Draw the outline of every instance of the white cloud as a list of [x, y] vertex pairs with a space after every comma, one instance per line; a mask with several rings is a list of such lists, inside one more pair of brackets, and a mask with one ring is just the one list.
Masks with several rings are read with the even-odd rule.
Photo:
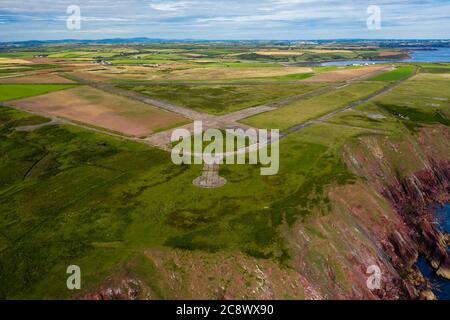
[[351, 19], [366, 18], [366, 12], [355, 10], [351, 7], [341, 6], [339, 10], [335, 8], [326, 7], [315, 10], [306, 10], [300, 9], [282, 10], [274, 11], [269, 13], [265, 12], [260, 14], [246, 15], [221, 16], [215, 17], [197, 19], [198, 22], [209, 22], [213, 21], [220, 22], [257, 22], [278, 21], [297, 22], [314, 19]]
[[[312, 38], [363, 37], [367, 35], [366, 21], [367, 17], [366, 8], [373, 0], [204, 0], [76, 0], [81, 10], [84, 31], [89, 32], [105, 31], [100, 37], [112, 37], [125, 29], [130, 36], [143, 36], [163, 38], [200, 38], [209, 39], [217, 37], [224, 39], [260, 38], [271, 39], [290, 38], [301, 39]], [[448, 26], [450, 22], [450, 5], [448, 0], [378, 0], [374, 2], [382, 8], [382, 30], [372, 36], [387, 37], [422, 37], [426, 32], [440, 38], [450, 37], [450, 30]], [[0, 0], [0, 39], [5, 40], [31, 38], [44, 39], [55, 30], [65, 27], [67, 5], [73, 4], [73, 0]]]
[[152, 3], [148, 5], [152, 8], [152, 9], [160, 11], [178, 11], [186, 8], [195, 3], [191, 1], [185, 1], [169, 2], [165, 1], [165, 2]]
[[[81, 15], [80, 20], [86, 22], [130, 22], [135, 20], [133, 19], [124, 18], [110, 17], [101, 17], [89, 16], [85, 16]], [[53, 19], [56, 21], [65, 21], [67, 20], [67, 16], [60, 16]], [[45, 21], [44, 19], [41, 20]]]

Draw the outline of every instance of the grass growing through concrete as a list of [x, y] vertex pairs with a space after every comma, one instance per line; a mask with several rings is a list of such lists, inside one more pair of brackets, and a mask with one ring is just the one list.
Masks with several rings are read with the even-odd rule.
[[403, 79], [410, 75], [411, 75], [414, 70], [414, 66], [403, 66], [399, 67], [394, 70], [386, 72], [370, 78], [368, 81], [398, 81]]
[[350, 85], [343, 88], [304, 100], [300, 99], [276, 110], [265, 113], [243, 120], [243, 123], [260, 128], [275, 129], [285, 130], [298, 124], [300, 124], [312, 119], [318, 118], [323, 115], [345, 106], [351, 103], [367, 96], [381, 89], [385, 85], [375, 82], [364, 82]]
[[152, 97], [174, 103], [174, 104], [213, 114], [219, 115], [280, 100], [295, 95], [306, 93], [319, 87], [319, 84], [272, 84], [250, 85], [180, 85], [170, 84], [166, 85], [160, 84], [151, 85], [123, 86], [124, 88], [142, 93]]

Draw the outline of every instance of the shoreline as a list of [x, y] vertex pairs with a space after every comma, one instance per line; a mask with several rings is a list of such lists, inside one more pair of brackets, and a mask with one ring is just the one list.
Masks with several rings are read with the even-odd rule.
[[[418, 273], [415, 280], [424, 283], [418, 285], [421, 295], [431, 299], [430, 291], [432, 288], [430, 280], [426, 278], [418, 268], [418, 263], [422, 256], [427, 262], [428, 266], [432, 269], [435, 274], [444, 280], [450, 280], [450, 255], [448, 251], [448, 235], [435, 226], [436, 216], [436, 210], [450, 203], [450, 195], [448, 191], [450, 184], [450, 162], [444, 160], [440, 162], [435, 162], [431, 168], [421, 170], [401, 180], [398, 186], [392, 186], [387, 189], [385, 196], [390, 199], [396, 210], [400, 215], [407, 226], [411, 229], [415, 248], [417, 251], [417, 255], [414, 259], [412, 269], [413, 273]], [[419, 288], [425, 285], [425, 288]]]

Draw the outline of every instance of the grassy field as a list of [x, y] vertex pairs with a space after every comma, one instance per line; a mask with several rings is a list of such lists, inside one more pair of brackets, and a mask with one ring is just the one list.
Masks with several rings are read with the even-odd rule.
[[437, 64], [432, 64], [422, 65], [421, 68], [423, 72], [434, 73], [449, 73], [450, 71], [450, 66], [449, 64], [439, 63]]
[[[227, 179], [227, 184], [219, 189], [198, 189], [191, 182], [202, 173], [202, 166], [175, 166], [169, 154], [145, 144], [116, 138], [72, 125], [54, 125], [27, 132], [14, 130], [20, 126], [40, 124], [49, 120], [0, 105], [0, 299], [63, 299], [97, 291], [105, 280], [118, 275], [120, 280], [137, 275], [161, 298], [185, 297], [191, 289], [184, 280], [189, 276], [174, 277], [175, 271], [200, 263], [204, 269], [191, 269], [191, 273], [199, 274], [214, 287], [208, 297], [217, 298], [217, 288], [230, 284], [228, 265], [218, 263], [218, 256], [241, 254], [255, 262], [238, 271], [259, 279], [251, 269], [270, 263], [275, 274], [280, 265], [293, 272], [300, 262], [308, 265], [320, 284], [326, 277], [353, 292], [352, 284], [343, 276], [348, 266], [339, 263], [349, 248], [341, 248], [342, 236], [330, 239], [329, 235], [351, 226], [359, 233], [359, 221], [347, 225], [333, 208], [330, 196], [338, 186], [351, 186], [364, 180], [350, 173], [343, 161], [343, 147], [361, 142], [362, 137], [397, 137], [415, 133], [419, 126], [439, 124], [450, 125], [449, 73], [444, 73], [445, 65], [421, 65], [422, 71], [438, 68], [440, 72], [419, 74], [393, 90], [348, 112], [337, 114], [324, 122], [313, 125], [280, 140], [280, 173], [274, 176], [261, 176], [259, 165], [221, 165], [219, 174]], [[92, 59], [101, 56], [120, 63], [113, 68], [118, 85], [198, 110], [220, 114], [304, 93], [324, 85], [320, 83], [293, 83], [318, 71], [323, 72], [343, 70], [335, 67], [322, 67], [300, 73], [297, 67], [285, 67], [280, 64], [274, 47], [254, 48], [201, 44], [160, 44], [140, 47], [102, 46], [74, 46], [68, 49], [46, 48], [43, 53], [61, 58]], [[160, 123], [155, 127], [151, 120], [161, 110], [91, 88], [66, 85], [20, 85], [0, 84], [0, 100], [17, 99], [68, 88], [72, 89], [26, 99], [29, 107], [51, 112], [65, 110], [67, 118], [88, 114], [90, 120], [75, 119], [95, 126], [104, 120], [117, 125], [119, 118], [134, 121], [122, 123], [123, 130], [134, 130], [145, 121], [145, 130], [156, 131], [167, 128]], [[246, 119], [244, 123], [258, 127], [285, 129], [343, 107], [373, 93], [399, 78], [401, 73], [383, 74], [381, 80], [356, 82], [317, 96], [296, 100], [276, 110]], [[130, 70], [146, 79], [155, 76], [155, 80], [206, 81], [262, 81], [254, 84], [212, 83], [193, 84], [144, 82], [125, 83]], [[169, 68], [130, 68], [120, 65], [137, 54], [168, 61]], [[196, 261], [182, 260], [182, 268], [171, 258], [158, 265], [141, 259], [160, 251], [172, 253], [177, 252], [198, 257]], [[78, 264], [82, 271], [82, 292], [67, 291], [67, 265]], [[291, 232], [304, 239], [298, 246], [302, 260], [295, 260], [286, 240]], [[265, 60], [236, 62], [237, 57], [257, 51], [268, 53]], [[331, 55], [344, 55], [348, 52], [312, 51], [304, 59], [319, 59]], [[173, 293], [159, 275], [167, 272], [167, 278], [181, 283], [179, 292]], [[27, 57], [38, 53], [29, 51], [13, 56], [0, 52], [0, 57]], [[226, 269], [223, 277], [208, 272], [212, 267]], [[206, 67], [194, 59], [212, 59], [215, 65]], [[123, 274], [123, 266], [132, 264], [132, 272]], [[237, 282], [243, 291], [248, 290], [249, 283]], [[184, 124], [172, 119], [168, 127]], [[324, 218], [324, 225], [316, 225], [319, 218]], [[103, 128], [118, 130], [103, 122]], [[379, 49], [364, 54], [377, 55]], [[203, 258], [212, 253], [213, 261]]]
[[48, 70], [53, 69], [57, 67], [56, 65], [46, 64], [31, 64], [28, 63], [24, 64], [7, 64], [1, 65], [0, 63], [0, 79], [6, 79], [7, 77], [11, 77], [17, 75], [22, 75], [27, 72], [42, 70]]
[[72, 88], [77, 85], [55, 84], [0, 84], [0, 101], [5, 101], [28, 97], [45, 94], [50, 92]]
[[257, 63], [274, 66], [280, 63], [312, 62], [317, 61], [352, 59], [381, 59], [386, 56], [397, 58], [407, 57], [405, 53], [398, 50], [370, 49], [354, 47], [345, 49], [317, 46], [301, 47], [295, 48], [277, 45], [257, 44], [235, 44], [231, 46], [224, 44], [148, 44], [144, 45], [121, 45], [117, 44], [111, 45], [106, 44], [100, 45], [67, 44], [63, 46], [44, 46], [37, 48], [26, 48], [12, 52], [0, 52], [0, 58], [32, 58], [36, 56], [42, 56], [59, 59], [69, 59], [75, 61], [91, 61], [103, 59], [109, 61], [115, 65], [135, 65], [149, 63], [169, 64], [181, 62], [199, 66], [204, 60], [217, 65], [231, 67], [238, 64]]
[[[64, 46], [64, 48], [46, 48], [43, 56], [54, 59], [64, 59], [77, 62], [95, 62], [106, 61], [112, 65], [105, 66], [105, 70], [96, 72], [97, 76], [112, 80], [192, 81], [240, 81], [244, 80], [261, 81], [280, 81], [284, 82], [297, 81], [315, 76], [316, 68], [300, 67], [296, 63], [341, 59], [357, 59], [376, 58], [383, 54], [390, 53], [383, 50], [341, 50], [316, 47], [294, 49], [279, 46], [267, 45], [237, 45], [232, 47], [219, 44], [210, 47], [197, 44], [184, 45], [180, 44], [149, 44], [144, 46], [96, 45]], [[341, 81], [349, 78], [341, 75], [334, 79], [323, 81]], [[18, 52], [16, 59], [31, 54], [24, 52]], [[4, 58], [14, 58], [10, 54], [4, 53]]]
[[414, 66], [400, 66], [402, 67], [398, 67], [394, 70], [383, 73], [373, 77], [369, 78], [368, 81], [398, 81], [403, 79], [410, 75], [411, 75], [414, 70]]
[[[3, 155], [0, 162], [2, 168], [14, 168], [14, 170], [3, 170], [0, 188], [0, 231], [3, 249], [0, 253], [0, 295], [4, 298], [38, 298], [69, 297], [71, 293], [65, 289], [65, 269], [68, 264], [81, 265], [86, 290], [91, 289], [144, 249], [161, 246], [214, 252], [237, 249], [260, 258], [286, 259], [286, 255], [278, 226], [285, 220], [291, 224], [299, 220], [306, 224], [315, 210], [329, 211], [329, 203], [324, 194], [325, 188], [334, 184], [348, 184], [354, 180], [340, 160], [341, 146], [364, 133], [364, 129], [346, 128], [325, 124], [314, 126], [283, 141], [281, 146], [282, 160], [280, 174], [274, 177], [260, 177], [258, 168], [251, 166], [224, 166], [221, 173], [230, 182], [221, 190], [200, 190], [193, 187], [190, 181], [200, 174], [201, 167], [178, 167], [171, 164], [168, 154], [134, 143], [124, 142], [71, 127], [48, 127], [32, 133], [18, 133], [13, 131], [16, 121], [26, 119], [27, 115], [1, 107], [0, 120], [2, 124], [0, 146]], [[311, 245], [306, 251], [317, 257], [315, 247]], [[155, 275], [148, 268], [144, 277], [151, 277]], [[315, 231], [311, 228], [309, 235], [313, 240]], [[325, 264], [316, 267], [326, 269]]]
[[91, 289], [124, 262], [145, 248], [163, 246], [211, 251], [239, 249], [253, 256], [280, 259], [285, 255], [277, 228], [285, 218], [292, 224], [297, 218], [306, 219], [316, 205], [327, 208], [327, 200], [322, 194], [324, 186], [335, 183], [345, 183], [352, 180], [337, 156], [338, 141], [344, 142], [343, 136], [352, 136], [356, 131], [333, 132], [337, 140], [328, 137], [321, 142], [317, 138], [320, 127], [300, 136], [294, 136], [283, 143], [282, 152], [283, 162], [280, 176], [261, 177], [257, 166], [224, 166], [222, 173], [230, 183], [220, 190], [200, 190], [191, 185], [192, 180], [200, 174], [201, 166], [179, 167], [171, 164], [169, 153], [154, 150], [144, 145], [121, 141], [67, 126], [43, 128], [32, 133], [18, 133], [13, 130], [16, 118], [24, 118], [23, 114], [2, 107], [0, 115], [2, 123], [0, 139], [2, 175], [0, 190], [0, 231], [4, 248], [0, 253], [0, 297], [66, 297], [71, 294], [65, 288], [65, 267], [69, 264], [81, 265], [86, 290]]
[[[161, 247], [194, 250], [198, 252], [229, 252], [237, 249], [255, 257], [284, 262], [289, 256], [282, 239], [280, 226], [285, 222], [291, 225], [299, 220], [306, 226], [305, 233], [311, 241], [304, 253], [314, 257], [316, 270], [325, 272], [334, 258], [328, 255], [325, 264], [316, 248], [321, 240], [310, 221], [316, 212], [329, 212], [329, 202], [325, 192], [326, 188], [336, 185], [351, 184], [357, 178], [348, 173], [340, 158], [342, 146], [368, 132], [363, 129], [325, 124], [316, 125], [283, 140], [281, 147], [281, 166], [279, 176], [261, 177], [257, 166], [223, 166], [221, 173], [229, 182], [220, 190], [204, 190], [193, 187], [190, 182], [200, 174], [201, 166], [180, 167], [172, 165], [168, 154], [139, 144], [121, 141], [68, 126], [50, 127], [29, 133], [13, 132], [17, 121], [26, 119], [28, 115], [2, 107], [0, 111], [1, 158], [0, 166], [15, 170], [0, 170], [2, 174], [0, 189], [0, 233], [3, 247], [0, 253], [0, 297], [5, 298], [69, 298], [72, 293], [65, 289], [66, 265], [79, 264], [83, 272], [83, 293], [92, 290], [108, 276], [120, 270], [121, 266], [142, 253], [144, 249]], [[136, 267], [143, 280], [155, 281], [156, 271], [149, 267], [142, 269], [139, 263]], [[339, 267], [335, 265], [335, 272], [339, 275]], [[403, 130], [396, 125], [397, 134]], [[369, 123], [369, 118], [360, 121]], [[389, 119], [396, 117], [386, 114]]]
[[439, 124], [450, 125], [450, 94], [445, 88], [450, 85], [450, 71], [448, 74], [420, 73], [384, 95], [380, 96], [369, 102], [359, 105], [350, 112], [338, 114], [327, 120], [327, 122], [343, 125], [369, 128], [384, 131], [394, 132], [399, 129], [399, 122], [404, 124], [405, 127], [415, 132], [418, 128], [424, 124]]
[[378, 72], [386, 68], [384, 66], [380, 66], [375, 66], [356, 67], [350, 68], [318, 68], [321, 72], [311, 77], [306, 79], [307, 82], [339, 82], [348, 81], [354, 79], [362, 78], [368, 76], [373, 73]]
[[139, 92], [155, 98], [174, 103], [174, 104], [213, 114], [219, 115], [267, 103], [284, 99], [291, 96], [305, 93], [322, 86], [317, 84], [285, 84], [237, 85], [180, 85], [172, 84], [162, 85], [154, 84], [152, 85], [122, 86], [123, 88]]
[[32, 63], [28, 61], [23, 59], [13, 58], [4, 58], [0, 57], [0, 65], [5, 64], [29, 64]]
[[[97, 72], [96, 73], [100, 81], [106, 80], [110, 83], [117, 85], [131, 86], [142, 85], [222, 85], [235, 85], [264, 84], [268, 84], [287, 83], [292, 84], [299, 83], [304, 80], [314, 76], [315, 72], [297, 73], [287, 75], [275, 76], [266, 76], [243, 78], [221, 79], [212, 80], [202, 79], [176, 80], [159, 79], [159, 72], [151, 71], [144, 77], [143, 75], [138, 73], [134, 74], [129, 73], [121, 77], [112, 77], [112, 74], [108, 74], [109, 78], [100, 78], [106, 74]], [[93, 73], [89, 73], [87, 76], [92, 76]], [[153, 76], [148, 77], [148, 74]]]
[[52, 73], [39, 73], [41, 74], [26, 75], [15, 77], [0, 78], [0, 83], [17, 84], [69, 84], [74, 82], [65, 78], [64, 78]]
[[367, 96], [381, 89], [384, 85], [379, 83], [371, 82], [364, 82], [350, 85], [341, 89], [310, 98], [293, 102], [276, 110], [265, 113], [243, 120], [243, 123], [260, 128], [277, 129], [284, 130], [312, 119], [318, 118], [323, 115], [345, 106], [351, 103]]
[[405, 121], [413, 127], [417, 123], [441, 123], [446, 125], [450, 125], [450, 93], [448, 89], [450, 85], [450, 78], [449, 74], [428, 74], [424, 73], [416, 76], [398, 87], [393, 91], [386, 94], [374, 100], [375, 104], [396, 117]]
[[284, 76], [303, 73], [309, 73], [313, 70], [311, 68], [295, 67], [255, 67], [233, 68], [229, 68], [222, 66], [220, 67], [194, 68], [188, 68], [159, 73], [160, 74], [154, 76], [153, 79], [166, 80], [184, 80], [182, 81], [191, 80], [223, 80], [252, 78], [271, 77]]

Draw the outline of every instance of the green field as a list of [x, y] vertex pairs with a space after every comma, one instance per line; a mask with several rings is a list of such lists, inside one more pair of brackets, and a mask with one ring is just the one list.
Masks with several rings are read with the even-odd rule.
[[[250, 79], [247, 79], [247, 81], [262, 81], [267, 82], [271, 81], [282, 82], [294, 82], [306, 79], [311, 77], [316, 73], [301, 73], [299, 74], [294, 74], [282, 76], [266, 77]], [[240, 82], [244, 82], [245, 84], [245, 80], [237, 80]]]
[[250, 85], [200, 85], [155, 84], [151, 85], [142, 85], [126, 86], [122, 85], [123, 88], [145, 94], [151, 97], [174, 103], [174, 104], [213, 114], [219, 115], [275, 101], [279, 101], [294, 95], [303, 94], [320, 87], [320, 84], [272, 84]]
[[450, 63], [441, 63], [427, 64], [423, 63], [425, 64], [418, 64], [422, 72], [433, 73], [450, 73]]
[[[292, 62], [345, 58], [376, 57], [382, 49], [369, 50], [362, 45], [349, 52], [313, 52], [314, 45], [298, 48], [287, 45], [211, 44], [169, 43], [137, 45], [67, 45], [43, 46], [39, 54], [77, 61], [104, 59], [112, 62], [112, 66], [88, 65], [114, 75], [104, 89], [113, 101], [120, 103], [119, 93], [113, 91], [116, 86], [208, 114], [208, 118], [259, 105], [281, 102], [275, 110], [244, 119], [243, 123], [260, 128], [287, 129], [338, 110], [392, 85], [391, 90], [325, 120], [284, 136], [280, 143], [280, 172], [273, 176], [261, 176], [261, 165], [220, 165], [220, 174], [228, 183], [219, 189], [201, 189], [191, 182], [202, 174], [203, 165], [173, 165], [170, 152], [151, 146], [149, 140], [136, 138], [132, 141], [81, 123], [50, 125], [26, 132], [16, 128], [46, 123], [48, 119], [0, 105], [0, 299], [71, 299], [109, 287], [111, 278], [120, 282], [136, 279], [151, 288], [151, 298], [169, 299], [204, 296], [214, 300], [226, 298], [232, 285], [240, 286], [244, 299], [272, 292], [271, 282], [297, 290], [294, 294], [283, 293], [276, 298], [293, 299], [304, 297], [306, 291], [318, 289], [325, 299], [350, 296], [367, 285], [363, 276], [359, 288], [348, 275], [362, 275], [352, 267], [380, 256], [380, 248], [368, 224], [399, 219], [390, 202], [368, 184], [369, 179], [350, 165], [360, 166], [361, 172], [372, 155], [381, 156], [387, 169], [389, 161], [398, 179], [418, 168], [404, 160], [422, 127], [430, 127], [444, 147], [437, 154], [449, 154], [442, 128], [450, 126], [450, 70], [447, 64], [426, 64], [404, 65], [366, 81], [355, 80], [348, 83], [315, 83], [299, 82], [315, 73], [343, 69], [347, 67], [312, 67], [313, 72], [274, 75]], [[36, 85], [0, 84], [0, 102], [71, 88], [77, 85]], [[82, 271], [82, 291], [68, 291], [66, 285], [68, 265], [79, 265]], [[102, 95], [94, 96], [86, 89], [77, 96], [86, 96], [99, 117], [109, 112]], [[5, 48], [0, 57], [32, 57], [39, 49], [31, 48], [12, 56]], [[190, 77], [151, 79], [155, 73], [163, 76], [185, 71]], [[16, 70], [32, 71], [33, 66], [5, 66], [5, 75]], [[276, 51], [305, 51], [305, 55], [280, 57]], [[162, 66], [146, 69], [135, 66], [150, 61], [161, 62]], [[419, 74], [394, 87], [395, 83], [411, 74], [416, 66]], [[367, 147], [355, 160], [347, 152]], [[240, 254], [246, 263], [226, 265]], [[276, 276], [279, 270], [294, 273], [292, 278]], [[190, 283], [191, 274], [199, 275], [199, 282]], [[246, 68], [257, 70], [251, 77], [246, 75]], [[373, 211], [372, 217], [362, 214], [366, 208]], [[255, 54], [262, 51], [275, 51], [274, 55]], [[73, 99], [66, 99], [68, 109], [73, 107]], [[127, 75], [145, 75], [142, 80]], [[212, 272], [216, 263], [222, 272]], [[337, 45], [322, 46], [330, 51]], [[184, 273], [186, 267], [192, 267], [190, 274]], [[169, 255], [176, 253], [187, 260]]]
[[403, 79], [410, 75], [411, 75], [414, 70], [414, 66], [400, 66], [402, 67], [398, 67], [394, 70], [386, 72], [368, 79], [368, 81], [398, 81]]
[[[196, 66], [206, 65], [204, 66], [242, 67], [248, 64], [267, 66], [280, 66], [280, 63], [289, 63], [352, 59], [377, 59], [379, 53], [387, 50], [374, 48], [369, 50], [364, 46], [360, 47], [356, 46], [348, 50], [341, 50], [338, 45], [334, 48], [318, 46], [300, 47], [296, 49], [297, 55], [293, 55], [289, 47], [264, 44], [255, 45], [243, 44], [236, 44], [232, 46], [224, 44], [158, 44], [135, 45], [129, 44], [125, 45], [113, 44], [96, 45], [68, 44], [62, 46], [43, 46], [38, 49], [29, 48], [12, 52], [0, 52], [0, 57], [14, 57], [31, 58], [35, 56], [42, 56], [61, 59], [71, 59], [75, 61], [90, 61], [102, 59], [110, 61], [114, 65], [135, 65], [156, 63], [161, 64], [181, 63]], [[285, 56], [277, 54], [259, 54], [260, 51], [271, 52], [288, 52]], [[398, 52], [398, 59], [408, 56], [400, 50], [388, 50]]]
[[51, 69], [58, 67], [56, 65], [46, 64], [26, 64], [22, 65], [16, 64], [3, 64], [5, 65], [0, 64], [0, 78], [11, 77], [17, 74], [22, 74], [23, 72], [40, 70]]
[[441, 123], [446, 125], [450, 125], [450, 93], [448, 89], [450, 85], [450, 79], [448, 75], [421, 74], [402, 84], [393, 91], [375, 99], [374, 103], [396, 117], [406, 121], [412, 126], [416, 123]]
[[55, 91], [67, 89], [72, 88], [77, 86], [75, 85], [69, 85], [37, 84], [0, 84], [0, 101], [6, 101], [11, 100], [44, 94]]
[[291, 224], [298, 218], [306, 219], [314, 207], [321, 206], [327, 208], [327, 200], [322, 193], [324, 186], [335, 183], [345, 183], [352, 180], [336, 153], [344, 137], [350, 137], [358, 131], [326, 131], [337, 138], [318, 139], [316, 134], [324, 130], [319, 127], [310, 130], [304, 134], [290, 137], [282, 146], [283, 162], [280, 175], [272, 177], [261, 177], [257, 166], [224, 166], [221, 172], [230, 183], [219, 190], [202, 190], [192, 186], [192, 180], [200, 174], [201, 166], [176, 166], [171, 163], [169, 154], [139, 144], [121, 141], [67, 126], [44, 128], [31, 133], [18, 133], [13, 131], [15, 119], [25, 117], [22, 113], [1, 107], [0, 118], [4, 127], [0, 130], [1, 140], [0, 228], [4, 248], [0, 253], [0, 298], [38, 297], [42, 298], [67, 297], [64, 268], [70, 263], [80, 264], [87, 290], [97, 284], [124, 262], [144, 248], [163, 246], [182, 249], [214, 251], [223, 250], [241, 250], [253, 256], [282, 259], [284, 255], [277, 228], [285, 218]]
[[341, 89], [303, 100], [301, 99], [295, 102], [291, 103], [276, 110], [265, 113], [243, 120], [243, 123], [260, 128], [279, 129], [282, 131], [294, 126], [319, 117], [365, 97], [383, 88], [383, 84], [372, 82], [364, 82], [350, 85]]
[[[351, 184], [357, 178], [348, 173], [341, 159], [342, 146], [369, 132], [364, 130], [364, 126], [373, 127], [373, 121], [366, 117], [353, 115], [353, 119], [333, 119], [337, 125], [324, 123], [313, 126], [282, 140], [280, 174], [272, 177], [261, 177], [257, 166], [223, 166], [220, 173], [229, 181], [226, 186], [217, 190], [196, 189], [191, 183], [201, 172], [200, 166], [176, 166], [171, 163], [169, 154], [140, 144], [118, 140], [69, 126], [47, 127], [31, 133], [14, 132], [14, 128], [20, 122], [40, 122], [29, 118], [27, 114], [2, 107], [0, 111], [0, 213], [0, 271], [0, 298], [69, 298], [71, 293], [65, 289], [66, 265], [75, 264], [82, 266], [84, 291], [92, 290], [108, 276], [120, 270], [122, 265], [140, 255], [144, 249], [161, 247], [216, 252], [239, 250], [256, 257], [284, 262], [289, 258], [283, 243], [280, 226], [284, 223], [291, 225], [299, 220], [307, 226], [315, 211], [328, 212], [330, 204], [325, 194], [326, 188], [336, 185]], [[319, 259], [321, 253], [316, 250], [322, 239], [312, 225], [305, 230], [311, 241], [304, 253], [317, 259], [315, 272], [326, 274], [327, 266], [332, 262], [339, 277], [340, 271], [333, 257], [327, 256], [327, 263]], [[386, 114], [386, 119], [377, 121], [377, 126], [390, 129], [398, 135], [404, 132], [395, 115], [384, 112], [382, 106], [371, 105], [358, 109]], [[434, 95], [432, 83], [422, 83], [422, 95]], [[146, 279], [154, 279], [156, 270], [148, 268], [138, 274]], [[415, 89], [406, 87], [391, 95]], [[162, 296], [169, 298], [169, 292], [161, 291]], [[341, 127], [345, 124], [361, 127]]]

